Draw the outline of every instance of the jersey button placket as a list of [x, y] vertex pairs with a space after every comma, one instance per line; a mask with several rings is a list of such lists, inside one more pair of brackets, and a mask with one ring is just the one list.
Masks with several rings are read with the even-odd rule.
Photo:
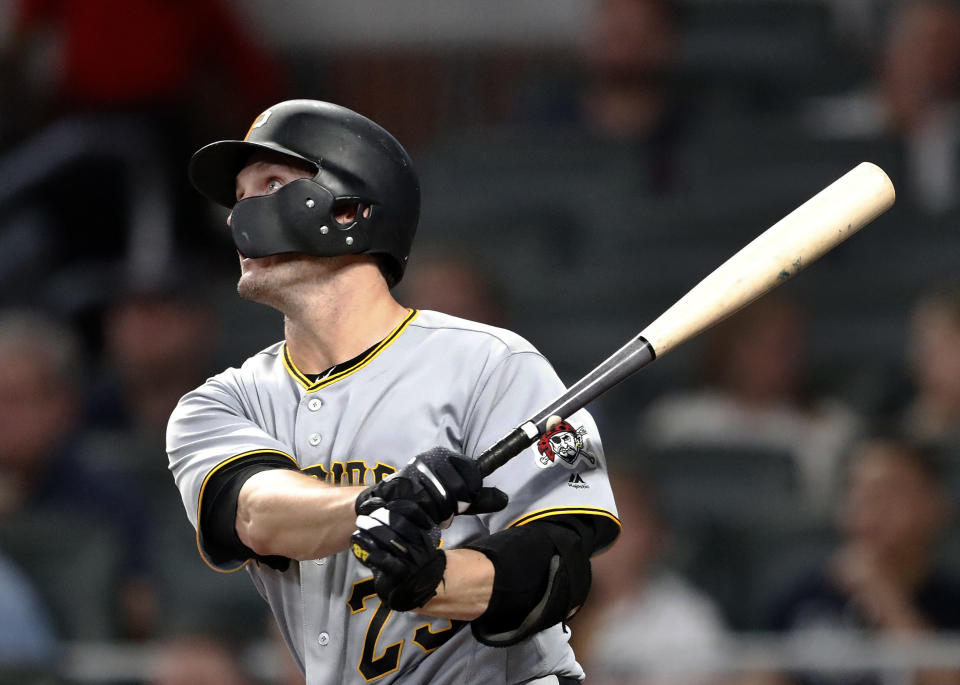
[[317, 640], [319, 646], [324, 647], [328, 645], [330, 641], [330, 637], [328, 633], [324, 631], [319, 633]]
[[[315, 413], [323, 407], [323, 400], [315, 396], [308, 398], [305, 404], [306, 408], [312, 413]], [[318, 432], [312, 432], [307, 438], [307, 442], [312, 447], [318, 447], [322, 441], [322, 435]]]

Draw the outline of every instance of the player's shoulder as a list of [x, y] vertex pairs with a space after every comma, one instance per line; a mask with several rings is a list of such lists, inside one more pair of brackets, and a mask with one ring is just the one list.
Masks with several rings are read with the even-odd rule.
[[528, 341], [518, 334], [507, 329], [477, 322], [430, 310], [420, 310], [415, 318], [411, 321], [410, 325], [437, 344], [453, 344], [460, 348], [485, 349], [489, 351], [498, 352], [506, 356], [519, 353], [529, 353], [540, 355], [539, 351]]
[[282, 365], [283, 341], [278, 341], [250, 356], [238, 366], [230, 366], [207, 380], [206, 385], [221, 385], [234, 386], [243, 385], [249, 382], [254, 382], [265, 374], [270, 374], [274, 372], [278, 365]]
[[210, 377], [203, 383], [181, 397], [171, 416], [171, 425], [184, 418], [198, 412], [202, 413], [212, 408], [226, 406], [235, 408], [246, 404], [259, 395], [263, 388], [279, 381], [278, 366], [282, 368], [282, 356], [283, 342], [278, 342], [249, 357], [238, 367], [230, 367]]

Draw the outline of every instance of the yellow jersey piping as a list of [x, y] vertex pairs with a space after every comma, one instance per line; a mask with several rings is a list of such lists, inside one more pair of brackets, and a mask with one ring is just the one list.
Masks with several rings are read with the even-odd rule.
[[349, 376], [363, 368], [368, 364], [399, 337], [420, 311], [412, 308], [407, 317], [385, 338], [353, 365], [328, 377], [312, 382], [296, 367], [291, 358], [285, 342], [283, 346], [283, 359], [284, 365], [290, 374], [308, 393], [317, 391]]
[[613, 521], [617, 526], [622, 528], [620, 520], [610, 512], [604, 509], [589, 507], [556, 507], [533, 511], [517, 519], [508, 525], [507, 528], [524, 525], [536, 520], [552, 516], [575, 514], [582, 514], [603, 516]]

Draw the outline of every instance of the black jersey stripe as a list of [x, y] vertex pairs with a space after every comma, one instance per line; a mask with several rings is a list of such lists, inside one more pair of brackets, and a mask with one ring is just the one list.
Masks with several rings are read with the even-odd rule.
[[207, 566], [218, 573], [228, 574], [241, 570], [252, 560], [247, 560], [241, 563], [237, 568], [226, 570], [217, 567], [210, 561], [204, 552], [200, 534], [201, 509], [205, 490], [210, 478], [220, 469], [238, 460], [260, 454], [275, 454], [290, 459], [299, 471], [299, 466], [293, 456], [281, 451], [270, 449], [255, 449], [226, 459], [218, 464], [206, 475], [200, 489], [197, 504], [197, 518], [196, 545], [201, 558]]

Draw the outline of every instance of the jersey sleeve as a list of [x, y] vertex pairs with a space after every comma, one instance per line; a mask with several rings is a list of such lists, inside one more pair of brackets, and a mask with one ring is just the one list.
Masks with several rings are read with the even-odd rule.
[[244, 560], [213, 561], [211, 553], [204, 541], [199, 523], [205, 489], [213, 475], [223, 468], [240, 460], [258, 458], [269, 455], [290, 461], [291, 468], [298, 468], [295, 459], [289, 454], [285, 445], [268, 434], [245, 414], [239, 392], [219, 375], [183, 397], [172, 414], [167, 429], [167, 449], [170, 469], [181, 495], [189, 520], [197, 531], [198, 550], [206, 563], [215, 570], [225, 572], [237, 571], [244, 564]]
[[[485, 485], [498, 487], [509, 495], [509, 505], [502, 511], [480, 517], [489, 530], [493, 532], [552, 516], [572, 514], [603, 517], [619, 531], [619, 522], [600, 439], [593, 419], [584, 409], [568, 418], [551, 436], [536, 443], [485, 479]], [[466, 454], [475, 457], [544, 407], [564, 390], [564, 386], [546, 359], [535, 351], [512, 352], [500, 362], [483, 381], [474, 404], [467, 416], [464, 445]], [[615, 535], [602, 546], [608, 546]]]

